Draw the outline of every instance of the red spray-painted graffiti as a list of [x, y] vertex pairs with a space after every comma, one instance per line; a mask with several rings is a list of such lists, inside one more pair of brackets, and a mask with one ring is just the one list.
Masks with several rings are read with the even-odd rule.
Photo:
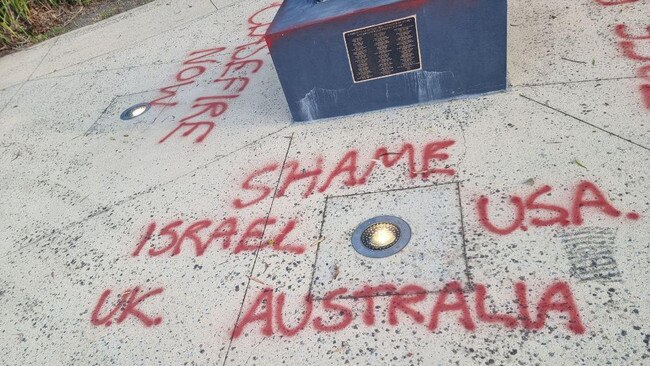
[[[237, 99], [250, 83], [250, 75], [255, 74], [263, 67], [265, 61], [253, 57], [267, 48], [264, 37], [270, 22], [261, 20], [265, 16], [270, 19], [272, 14], [266, 13], [282, 4], [274, 3], [250, 15], [248, 19], [249, 28], [248, 37], [253, 37], [253, 41], [236, 47], [229, 56], [220, 75], [210, 83], [214, 84], [222, 84], [221, 90], [213, 95], [202, 96], [195, 99], [188, 115], [182, 117], [178, 125], [158, 142], [163, 143], [176, 134], [182, 131], [182, 138], [194, 134], [197, 130], [202, 133], [195, 138], [196, 143], [202, 143], [215, 127], [214, 119], [222, 115], [228, 110], [230, 101]], [[154, 105], [165, 106], [174, 106], [178, 103], [173, 99], [177, 94], [180, 88], [196, 83], [198, 79], [208, 71], [208, 67], [219, 62], [214, 58], [209, 58], [226, 50], [225, 46], [191, 52], [183, 64], [184, 68], [176, 74], [174, 84], [160, 89], [162, 95], [150, 103]]]
[[[646, 29], [647, 34], [643, 35], [631, 35], [628, 31], [627, 26], [623, 24], [617, 24], [615, 27], [615, 32], [618, 37], [622, 39], [619, 43], [623, 55], [632, 60], [642, 62], [650, 62], [650, 55], [643, 55], [639, 54], [636, 48], [636, 42], [641, 41], [650, 42], [650, 25]], [[646, 108], [650, 109], [650, 84], [644, 84], [640, 86], [640, 91]], [[639, 77], [644, 78], [648, 81], [650, 81], [650, 76], [647, 74], [650, 69], [650, 64], [645, 64], [638, 69], [637, 73]]]
[[[643, 35], [631, 35], [626, 24], [616, 24], [614, 27], [614, 32], [620, 40], [618, 43], [620, 50], [625, 57], [631, 60], [645, 63], [650, 61], [650, 55], [643, 55], [638, 52], [637, 47], [637, 43], [641, 41], [650, 42], [650, 26], [646, 27], [647, 34]], [[642, 98], [644, 104], [647, 109], [650, 109], [650, 84], [642, 84], [639, 88]], [[637, 2], [639, 0], [594, 0], [599, 4], [605, 6], [619, 5]], [[637, 73], [638, 76], [647, 80], [645, 81], [650, 81], [650, 77], [648, 72], [650, 65], [646, 64], [646, 65], [641, 66]]]
[[[91, 315], [91, 324], [98, 326], [102, 325], [107, 327], [112, 325], [114, 320], [119, 325], [130, 316], [137, 318], [145, 327], [149, 327], [159, 325], [162, 321], [162, 317], [150, 317], [138, 309], [138, 306], [144, 301], [150, 297], [155, 296], [163, 292], [163, 288], [157, 288], [140, 295], [141, 289], [138, 287], [126, 291], [118, 296], [117, 304], [105, 315], [100, 315], [102, 309], [106, 303], [112, 291], [110, 290], [105, 290], [100, 297]], [[119, 315], [116, 319], [115, 317], [119, 312]]]
[[[234, 339], [240, 337], [246, 329], [257, 324], [263, 335], [295, 336], [311, 326], [316, 332], [337, 332], [347, 328], [358, 318], [352, 308], [345, 305], [339, 298], [348, 294], [365, 306], [359, 320], [368, 327], [378, 323], [375, 302], [387, 301], [387, 320], [391, 327], [409, 321], [435, 331], [446, 317], [455, 319], [461, 328], [473, 332], [479, 323], [494, 324], [510, 329], [542, 330], [551, 315], [559, 312], [567, 330], [575, 334], [582, 334], [586, 331], [570, 286], [564, 282], [553, 283], [544, 290], [535, 305], [535, 314], [531, 314], [527, 284], [516, 282], [513, 289], [518, 314], [489, 313], [486, 307], [488, 292], [486, 285], [474, 284], [473, 303], [459, 282], [450, 282], [436, 295], [428, 314], [419, 308], [429, 296], [423, 287], [415, 284], [368, 286], [352, 291], [342, 288], [331, 291], [319, 302], [307, 295], [303, 301], [304, 311], [296, 322], [285, 318], [286, 295], [266, 288], [259, 294], [233, 330]], [[262, 244], [263, 229], [279, 224], [274, 217], [256, 219], [242, 227], [235, 216], [217, 222], [207, 219], [190, 222], [178, 220], [162, 225], [155, 222], [150, 223], [131, 255], [155, 257], [180, 255], [188, 244], [196, 256], [202, 256], [218, 242], [221, 249], [240, 253], [266, 249], [303, 255], [305, 247], [285, 242], [298, 223], [294, 218], [277, 227], [272, 240]], [[360, 167], [358, 150], [348, 150], [331, 171], [324, 171], [324, 158], [317, 157], [308, 171], [296, 159], [286, 162], [276, 196], [281, 197], [297, 185], [304, 185], [303, 197], [325, 192], [338, 182], [349, 187], [366, 184], [380, 164], [389, 169], [402, 162], [408, 165], [408, 177], [427, 179], [433, 175], [454, 176], [457, 172], [448, 166], [432, 167], [431, 161], [442, 162], [450, 158], [445, 150], [456, 143], [451, 140], [429, 142], [418, 151], [411, 143], [404, 143], [398, 152], [391, 152], [385, 147], [377, 148], [368, 163]], [[262, 15], [281, 4], [273, 3], [248, 18], [250, 43], [236, 47], [226, 60], [224, 70], [211, 84], [222, 84], [224, 94], [202, 96], [194, 100], [191, 113], [181, 119], [179, 125], [158, 142], [163, 143], [180, 131], [185, 138], [204, 128], [194, 141], [199, 143], [205, 140], [215, 126], [213, 119], [226, 112], [231, 101], [239, 97], [251, 81], [249, 76], [258, 72], [265, 62], [253, 57], [266, 49], [264, 34], [270, 23], [259, 20]], [[525, 197], [512, 196], [510, 200], [515, 208], [515, 219], [508, 225], [501, 227], [488, 217], [489, 198], [482, 196], [476, 204], [481, 223], [490, 232], [503, 235], [532, 227], [583, 225], [583, 211], [588, 208], [610, 217], [619, 217], [623, 214], [613, 206], [594, 183], [580, 182], [569, 208], [538, 201], [551, 192], [553, 187], [544, 186]], [[112, 290], [108, 289], [101, 294], [91, 314], [91, 325], [107, 327], [122, 323], [132, 316], [145, 328], [162, 324], [162, 316], [149, 316], [140, 308], [147, 299], [162, 294], [163, 287], [145, 291], [135, 286], [111, 299]], [[153, 105], [172, 107], [178, 104], [174, 99], [181, 88], [197, 83], [199, 78], [208, 72], [209, 67], [219, 63], [216, 57], [227, 50], [223, 46], [191, 52], [183, 64], [184, 68], [175, 75], [175, 84], [161, 89], [162, 95], [153, 101]], [[255, 181], [263, 175], [279, 171], [281, 164], [271, 164], [254, 171], [243, 182], [242, 189], [257, 196], [234, 199], [233, 204], [238, 209], [249, 207], [270, 196], [274, 189]], [[618, 24], [615, 29], [623, 54], [630, 59], [647, 62], [650, 58], [638, 53], [635, 42], [650, 40], [650, 26], [647, 35], [632, 35], [625, 25]], [[636, 0], [596, 1], [605, 6], [636, 2]], [[650, 79], [650, 64], [639, 68], [639, 76]], [[650, 83], [641, 87], [650, 109]], [[165, 243], [154, 247], [152, 238], [157, 235]], [[631, 220], [639, 220], [639, 214], [631, 212], [624, 216]], [[386, 292], [395, 294], [387, 296], [376, 296]]]
[[[497, 324], [509, 329], [520, 327], [527, 330], [539, 330], [544, 327], [551, 313], [563, 313], [567, 320], [564, 326], [573, 334], [584, 334], [586, 330], [582, 320], [570, 286], [564, 282], [553, 283], [545, 289], [536, 305], [536, 316], [533, 320], [529, 304], [527, 284], [519, 282], [514, 285], [514, 294], [518, 307], [518, 314], [498, 314], [488, 313], [485, 305], [487, 290], [485, 285], [475, 285], [474, 298], [474, 318], [460, 282], [449, 282], [437, 295], [428, 317], [416, 306], [424, 301], [428, 297], [424, 287], [412, 284], [403, 286], [398, 289], [395, 285], [366, 286], [351, 293], [353, 301], [362, 301], [365, 306], [361, 318], [363, 324], [369, 327], [376, 325], [377, 319], [375, 302], [385, 298], [387, 302], [388, 323], [392, 326], [397, 326], [408, 318], [410, 322], [424, 325], [431, 331], [437, 330], [442, 316], [455, 317], [459, 325], [467, 331], [473, 331], [477, 328], [476, 321], [491, 324]], [[287, 337], [292, 337], [303, 331], [310, 325], [316, 332], [336, 332], [346, 329], [356, 318], [352, 309], [336, 299], [341, 296], [349, 293], [348, 289], [342, 288], [330, 291], [319, 304], [322, 309], [321, 314], [315, 314], [315, 302], [311, 296], [306, 296], [299, 310], [303, 310], [300, 318], [291, 322], [295, 325], [287, 325], [284, 315], [286, 297], [284, 293], [275, 294], [270, 287], [260, 292], [233, 330], [233, 338], [239, 338], [248, 327], [257, 325], [263, 336], [278, 334]], [[376, 297], [377, 294], [386, 293], [395, 293], [387, 297]]]
[[619, 5], [629, 3], [633, 3], [639, 1], [637, 0], [594, 0], [599, 4], [605, 6]]
[[[207, 218], [186, 224], [183, 220], [177, 220], [163, 225], [153, 222], [148, 225], [132, 254], [133, 257], [140, 256], [155, 234], [162, 238], [164, 245], [155, 247], [151, 244], [144, 254], [154, 258], [165, 255], [176, 256], [182, 253], [185, 244], [194, 247], [194, 255], [198, 257], [203, 256], [212, 245], [220, 241], [222, 250], [230, 250], [235, 254], [265, 249], [302, 255], [305, 251], [305, 246], [285, 243], [297, 225], [297, 219], [288, 220], [276, 235], [266, 243], [261, 242], [264, 229], [278, 224], [278, 219], [272, 217], [256, 219], [247, 226], [243, 233], [239, 234], [239, 220], [235, 217], [229, 217], [217, 223]], [[384, 147], [378, 148], [362, 175], [358, 175], [358, 153], [355, 149], [347, 152], [319, 188], [319, 178], [323, 173], [323, 158], [316, 158], [316, 168], [308, 171], [302, 168], [298, 161], [289, 161], [285, 167], [284, 179], [278, 190], [277, 197], [284, 196], [291, 186], [305, 180], [309, 182], [303, 196], [307, 197], [315, 191], [325, 192], [339, 176], [345, 178], [343, 183], [348, 186], [365, 184], [379, 163], [389, 169], [404, 159], [408, 164], [410, 178], [421, 176], [425, 180], [434, 173], [452, 177], [456, 172], [452, 169], [431, 167], [431, 160], [445, 161], [450, 157], [444, 150], [455, 143], [449, 140], [426, 143], [421, 150], [421, 170], [417, 172], [416, 150], [412, 144], [403, 144], [399, 152], [391, 153]], [[270, 195], [273, 190], [270, 186], [252, 182], [256, 178], [278, 170], [280, 164], [272, 164], [255, 171], [243, 182], [242, 189], [257, 192], [257, 197], [245, 202], [241, 199], [234, 200], [233, 205], [239, 209], [255, 205]]]
[[[193, 246], [197, 257], [203, 256], [209, 247], [217, 241], [221, 241], [221, 249], [231, 249], [235, 254], [263, 249], [300, 254], [304, 253], [305, 247], [285, 243], [287, 236], [293, 231], [297, 224], [297, 220], [289, 220], [274, 238], [265, 244], [261, 243], [264, 227], [268, 228], [277, 224], [278, 220], [274, 217], [257, 219], [251, 222], [242, 233], [238, 241], [234, 238], [238, 235], [238, 218], [230, 217], [213, 226], [213, 221], [208, 219], [200, 220], [192, 223], [183, 230], [176, 231], [185, 224], [182, 220], [173, 221], [159, 229], [158, 236], [167, 238], [168, 244], [161, 248], [151, 247], [145, 254], [151, 257], [156, 257], [168, 254], [174, 257], [182, 252], [183, 244], [188, 243]], [[132, 254], [133, 257], [139, 256], [145, 246], [151, 239], [156, 231], [157, 223], [151, 223]], [[258, 244], [251, 244], [251, 241], [258, 241]]]
[[[567, 226], [571, 224], [579, 226], [583, 224], [583, 209], [588, 208], [596, 209], [601, 213], [611, 217], [620, 217], [622, 213], [610, 203], [603, 192], [594, 184], [588, 181], [584, 181], [579, 183], [574, 192], [573, 200], [569, 209], [556, 205], [539, 202], [539, 198], [552, 192], [552, 187], [547, 185], [537, 190], [524, 199], [518, 196], [511, 196], [510, 201], [514, 208], [514, 218], [510, 224], [502, 227], [495, 225], [489, 217], [488, 209], [489, 197], [481, 196], [477, 202], [477, 211], [481, 225], [491, 233], [502, 235], [508, 235], [519, 229], [526, 231], [528, 226], [543, 227], [556, 225]], [[631, 220], [638, 220], [640, 217], [638, 213], [630, 212], [625, 217]], [[531, 213], [545, 214], [546, 217], [531, 217]], [[526, 224], [527, 215], [529, 219]]]
[[[447, 176], [455, 176], [455, 170], [448, 167], [436, 168], [431, 166], [431, 161], [444, 161], [450, 157], [444, 150], [456, 143], [451, 140], [428, 142], [421, 150], [421, 160], [420, 171], [417, 170], [415, 148], [412, 144], [407, 143], [403, 144], [399, 152], [390, 153], [386, 147], [381, 147], [377, 149], [364, 171], [359, 167], [358, 160], [359, 154], [357, 150], [350, 150], [344, 154], [334, 169], [328, 174], [323, 171], [323, 158], [319, 157], [315, 159], [315, 169], [311, 170], [302, 169], [300, 162], [294, 160], [286, 162], [284, 178], [275, 196], [279, 197], [284, 196], [291, 186], [302, 181], [307, 181], [308, 185], [302, 196], [307, 197], [317, 191], [322, 193], [328, 190], [337, 179], [343, 179], [343, 184], [349, 187], [366, 184], [379, 162], [386, 168], [391, 168], [401, 160], [405, 158], [409, 167], [408, 176], [413, 179], [419, 176], [426, 180], [432, 175], [437, 174]], [[280, 164], [274, 163], [256, 170], [245, 179], [242, 185], [242, 190], [255, 192], [256, 196], [245, 201], [240, 198], [235, 199], [232, 205], [238, 209], [242, 209], [257, 204], [271, 194], [272, 188], [267, 185], [254, 183], [254, 180], [266, 174], [275, 172], [280, 168]], [[318, 181], [321, 177], [326, 179], [322, 182]]]
[[[196, 83], [196, 79], [207, 71], [207, 66], [218, 62], [215, 58], [206, 58], [212, 56], [225, 50], [224, 47], [215, 48], [195, 51], [190, 53], [187, 60], [182, 63], [188, 67], [182, 70], [176, 75], [175, 80], [180, 82], [174, 85], [161, 88], [160, 91], [163, 95], [151, 102], [152, 105], [159, 106], [174, 106], [179, 103], [172, 99], [177, 95], [179, 88]], [[193, 75], [189, 76], [185, 75], [190, 71], [194, 71]]]

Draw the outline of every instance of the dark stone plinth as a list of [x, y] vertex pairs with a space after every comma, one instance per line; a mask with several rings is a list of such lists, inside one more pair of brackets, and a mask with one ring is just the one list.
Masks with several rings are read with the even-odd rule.
[[267, 33], [266, 39], [287, 100], [295, 121], [304, 121], [374, 110], [506, 89], [507, 17], [507, 0], [337, 0], [285, 0]]

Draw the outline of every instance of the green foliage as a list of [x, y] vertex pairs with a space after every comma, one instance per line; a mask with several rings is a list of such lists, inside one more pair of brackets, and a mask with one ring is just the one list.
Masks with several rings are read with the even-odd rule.
[[31, 9], [36, 6], [43, 8], [53, 8], [64, 5], [81, 5], [89, 2], [92, 0], [0, 0], [0, 49], [9, 44], [23, 42], [29, 39], [33, 36], [30, 32], [30, 27], [32, 24]]

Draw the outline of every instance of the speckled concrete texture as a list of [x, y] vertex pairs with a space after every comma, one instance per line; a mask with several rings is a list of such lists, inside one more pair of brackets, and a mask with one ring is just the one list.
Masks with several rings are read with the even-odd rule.
[[[2, 365], [449, 365], [497, 364], [540, 365], [641, 365], [650, 362], [649, 252], [650, 88], [650, 2], [644, 0], [514, 1], [509, 2], [509, 85], [505, 92], [300, 124], [294, 124], [262, 37], [279, 4], [261, 0], [157, 1], [0, 59], [0, 341]], [[405, 249], [386, 259], [365, 258], [352, 249], [350, 237], [359, 223], [382, 214], [406, 219], [414, 234]], [[142, 102], [155, 102], [147, 112], [126, 122], [119, 118], [123, 110]]]

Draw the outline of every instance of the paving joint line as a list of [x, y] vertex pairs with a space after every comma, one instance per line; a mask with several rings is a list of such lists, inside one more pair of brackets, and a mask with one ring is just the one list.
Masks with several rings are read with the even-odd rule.
[[[106, 69], [81, 72], [68, 74], [58, 75], [52, 75], [60, 71], [62, 71], [66, 69], [57, 70], [53, 72], [49, 73], [37, 78], [29, 80], [30, 81], [53, 80], [63, 78], [78, 76], [90, 75], [116, 71], [130, 71], [136, 69], [149, 67], [156, 66], [167, 66], [177, 64], [183, 61], [181, 60], [174, 60], [169, 62], [155, 62], [150, 64], [146, 64]], [[69, 67], [75, 66], [74, 64]]]
[[225, 6], [221, 8], [217, 8], [213, 11], [211, 11], [206, 14], [201, 15], [163, 31], [137, 41], [124, 47], [118, 48], [114, 50], [111, 50], [101, 54], [79, 62], [65, 67], [59, 70], [54, 71], [50, 73], [43, 75], [44, 76], [50, 75], [56, 72], [64, 70], [87, 62], [99, 57], [109, 55], [116, 52], [127, 50], [133, 48], [142, 43], [148, 40], [170, 32], [176, 30], [194, 22], [201, 20], [215, 14], [217, 11], [229, 8], [238, 4], [245, 1], [243, 0], [239, 0]]
[[187, 25], [195, 21], [200, 20], [214, 14], [215, 10], [206, 14], [201, 15], [197, 17], [182, 23], [174, 27], [170, 28], [158, 33], [134, 42], [123, 47], [108, 51], [73, 64], [66, 66], [62, 68], [40, 76], [43, 77], [51, 75], [57, 72], [69, 69], [69, 68], [83, 64], [100, 57], [109, 55], [118, 52], [127, 50], [133, 48], [142, 43], [150, 39], [154, 38], [182, 27]]
[[593, 124], [572, 115], [554, 107], [531, 98], [522, 94], [518, 94], [523, 98], [545, 107], [557, 112], [565, 116], [569, 117], [578, 121], [582, 123], [590, 126], [617, 138], [644, 149], [650, 151], [650, 148], [647, 147], [626, 138]]
[[[157, 34], [137, 41], [124, 47], [119, 48], [94, 56], [82, 61], [48, 73], [34, 79], [27, 80], [26, 82], [54, 79], [77, 76], [101, 73], [113, 71], [131, 70], [139, 68], [155, 66], [164, 66], [176, 64], [182, 61], [176, 60], [169, 62], [145, 64], [143, 65], [127, 66], [119, 68], [115, 68], [102, 70], [96, 70], [84, 72], [61, 75], [54, 75], [55, 73], [66, 70], [72, 67], [80, 65], [100, 57], [109, 55], [113, 53], [126, 50], [134, 47], [141, 43], [150, 39], [187, 25], [195, 21], [200, 20], [214, 14], [219, 10], [223, 10], [243, 2], [243, 0], [239, 1], [236, 1], [221, 8], [217, 8], [215, 5], [215, 10], [192, 19]], [[20, 82], [0, 90], [2, 91], [20, 84]], [[56, 38], [56, 43], [60, 38], [60, 36]]]
[[243, 296], [241, 304], [233, 330], [231, 334], [223, 365], [225, 366], [227, 362], [229, 353], [234, 339], [234, 334], [239, 324], [243, 310], [254, 272], [255, 267], [262, 247], [265, 246], [263, 242], [271, 213], [283, 174], [292, 144], [294, 136], [293, 132], [289, 138], [289, 142], [278, 178], [268, 211], [267, 213], [265, 222], [260, 239], [250, 271], [247, 283]]
[[474, 289], [474, 284], [473, 277], [470, 270], [469, 262], [467, 252], [467, 244], [465, 228], [464, 219], [464, 214], [462, 204], [461, 185], [460, 181], [456, 183], [457, 189], [458, 201], [459, 205], [460, 219], [461, 228], [460, 232], [462, 240], [462, 244], [463, 258], [465, 265], [465, 274], [467, 278], [467, 285], [470, 289]]
[[521, 87], [524, 88], [544, 86], [561, 85], [569, 85], [583, 83], [605, 81], [613, 81], [624, 80], [639, 79], [643, 77], [637, 76], [625, 76], [623, 77], [601, 78], [570, 81], [558, 82], [553, 82], [533, 84], [509, 85], [513, 88], [517, 88]]
[[0, 88], [0, 92], [6, 91], [17, 86], [21, 85], [23, 83], [21, 82], [17, 82], [15, 83], [2, 88]]
[[22, 250], [33, 246], [37, 244], [41, 241], [49, 238], [58, 233], [85, 222], [120, 206], [127, 202], [149, 193], [174, 182], [182, 178], [192, 174], [236, 153], [244, 149], [254, 145], [267, 138], [279, 133], [292, 125], [288, 125], [278, 130], [251, 142], [224, 155], [220, 155], [215, 159], [197, 167], [188, 172], [174, 178], [168, 181], [156, 184], [133, 194], [110, 205], [98, 208], [82, 219], [65, 224], [60, 228], [54, 229], [51, 233], [43, 235], [29, 242], [25, 245], [19, 246], [16, 250], [10, 251], [0, 256], [0, 260], [6, 258]]
[[312, 266], [312, 271], [311, 278], [309, 286], [308, 295], [311, 296], [312, 294], [313, 286], [315, 279], [315, 275], [318, 259], [321, 243], [322, 245], [323, 238], [322, 234], [323, 234], [324, 223], [326, 219], [326, 214], [330, 196], [325, 196], [325, 204], [323, 210], [319, 232], [317, 245], [316, 252], [313, 265]]
[[431, 184], [420, 186], [415, 186], [399, 188], [383, 190], [357, 193], [341, 195], [331, 195], [327, 198], [342, 198], [365, 195], [383, 193], [396, 192], [408, 190], [422, 189], [454, 184], [464, 181], [460, 180], [461, 181], [439, 182]]
[[[215, 7], [215, 10], [196, 17], [173, 27], [140, 40], [135, 41], [131, 44], [112, 50], [106, 52], [92, 57], [74, 64], [70, 65], [58, 70], [42, 75], [41, 78], [72, 67], [80, 65], [100, 57], [127, 50], [133, 48], [142, 43], [148, 40], [181, 28], [196, 21], [201, 20], [217, 13], [217, 11], [227, 9], [245, 1], [246, 0], [239, 0], [220, 8]], [[57, 36], [57, 41], [62, 36]]]
[[[0, 111], [0, 116], [11, 103], [16, 96], [20, 93], [26, 83], [30, 81], [32, 77], [35, 73], [40, 67], [46, 58], [47, 58], [51, 51], [58, 42], [58, 38], [53, 41], [51, 46], [49, 47], [47, 51], [38, 64], [32, 71], [26, 80], [19, 84], [20, 85], [12, 96], [8, 100], [4, 107]], [[18, 85], [17, 83], [13, 86]]]

